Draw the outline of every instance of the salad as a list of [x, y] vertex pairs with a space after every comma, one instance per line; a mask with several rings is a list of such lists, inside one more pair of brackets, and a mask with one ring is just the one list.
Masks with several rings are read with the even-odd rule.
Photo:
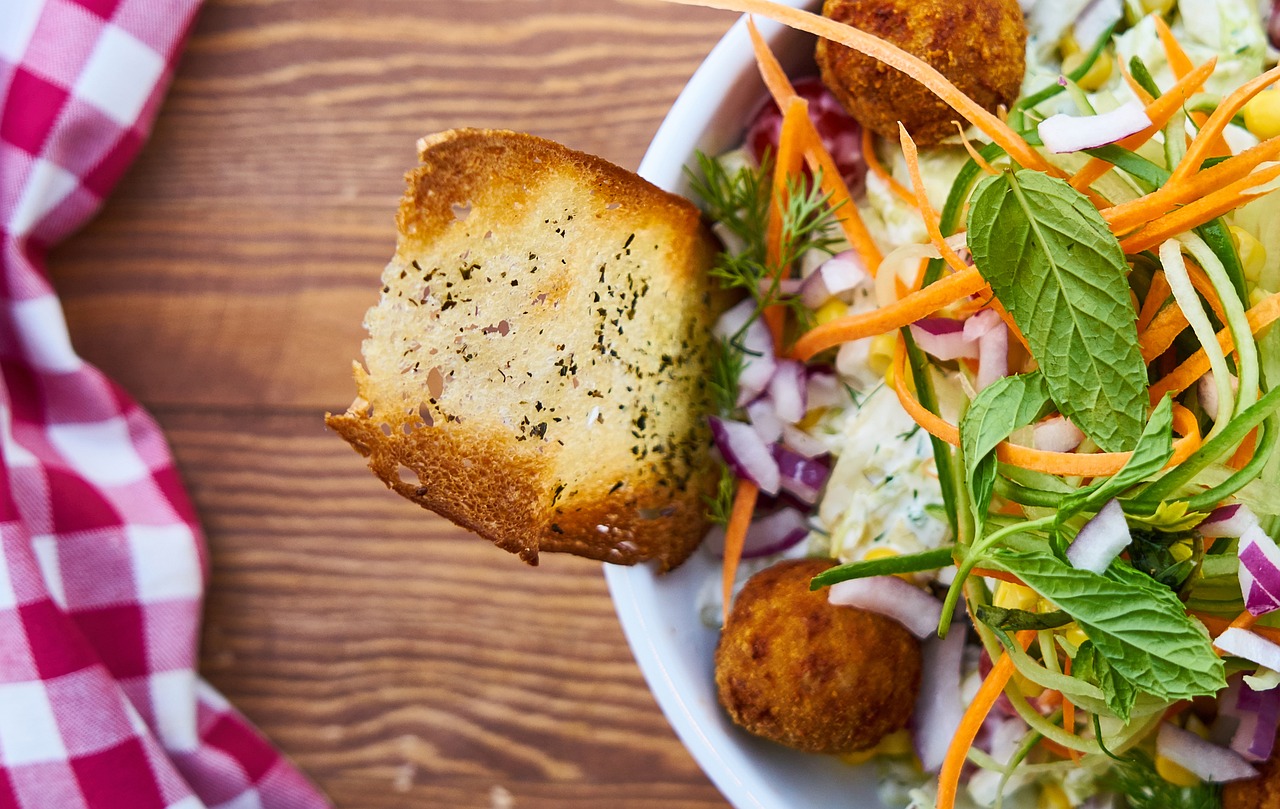
[[909, 135], [878, 139], [844, 117], [819, 81], [787, 76], [757, 36], [757, 57], [774, 102], [751, 121], [743, 148], [702, 158], [693, 186], [726, 246], [715, 273], [743, 298], [721, 318], [713, 430], [726, 466], [714, 512], [725, 528], [709, 545], [724, 557], [723, 576], [706, 587], [702, 620], [725, 622], [735, 590], [754, 573], [790, 556], [831, 559], [810, 585], [834, 602], [890, 617], [918, 636], [924, 668], [910, 731], [890, 732], [848, 758], [881, 766], [884, 804], [914, 807], [1261, 807], [1280, 716], [1280, 456], [1280, 331], [1268, 327], [1280, 316], [1280, 94], [1266, 8], [1249, 1], [1023, 3], [1029, 34], [1023, 93], [1002, 117], [972, 104], [937, 72], [873, 38], [812, 15], [752, 0], [718, 0], [712, 5], [763, 14], [853, 47], [918, 78], [971, 125], [939, 147], [918, 150]]

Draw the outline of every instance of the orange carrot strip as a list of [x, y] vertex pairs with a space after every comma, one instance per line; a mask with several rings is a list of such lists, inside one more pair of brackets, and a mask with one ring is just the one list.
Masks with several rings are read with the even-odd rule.
[[[1173, 371], [1150, 387], [1150, 396], [1153, 403], [1157, 402], [1167, 393], [1178, 394], [1210, 370], [1210, 364], [1203, 348], [1186, 360]], [[1256, 333], [1280, 318], [1280, 293], [1274, 293], [1261, 301], [1245, 313], [1252, 333]], [[1234, 352], [1234, 345], [1229, 328], [1224, 328], [1217, 335], [1219, 344], [1224, 352], [1229, 353]]]
[[1205, 272], [1197, 265], [1188, 258], [1183, 259], [1191, 282], [1196, 291], [1208, 302], [1213, 312], [1220, 322], [1226, 323], [1226, 318], [1221, 300], [1215, 288]]
[[916, 198], [914, 194], [888, 172], [879, 159], [875, 146], [874, 133], [868, 128], [864, 127], [862, 131], [862, 154], [869, 171], [885, 183], [894, 194], [909, 205], [916, 206]]
[[1256, 188], [1280, 176], [1280, 165], [1274, 165], [1250, 175], [1204, 197], [1171, 212], [1151, 222], [1145, 227], [1121, 240], [1121, 246], [1128, 255], [1153, 248], [1177, 234], [1190, 230], [1231, 211], [1266, 192]]
[[806, 361], [822, 351], [851, 340], [878, 335], [906, 326], [960, 299], [981, 292], [987, 286], [976, 268], [970, 267], [963, 272], [955, 273], [888, 305], [867, 313], [842, 317], [815, 327], [800, 337], [791, 351], [794, 358]]
[[900, 140], [914, 191], [914, 200], [920, 212], [928, 234], [933, 245], [937, 248], [948, 265], [957, 273], [966, 271], [969, 267], [947, 243], [941, 233], [939, 216], [928, 199], [918, 160], [918, 152], [916, 146], [903, 125], [899, 122]]
[[1221, 136], [1227, 125], [1249, 100], [1280, 78], [1280, 67], [1276, 67], [1242, 85], [1226, 97], [1208, 118], [1188, 148], [1183, 158], [1171, 173], [1169, 183], [1177, 183], [1198, 171], [1205, 158], [1211, 156], [1211, 151], [1217, 138]]
[[1155, 100], [1147, 90], [1139, 84], [1126, 67], [1122, 63], [1119, 67], [1122, 76], [1128, 86], [1141, 103], [1145, 105], [1149, 105]]
[[[1176, 77], [1180, 79], [1186, 76], [1193, 68], [1193, 63], [1174, 36], [1162, 17], [1156, 14], [1155, 22], [1156, 28], [1170, 66]], [[1231, 150], [1220, 133], [1211, 145], [1210, 154], [1214, 156], [1225, 155], [1231, 155]], [[1204, 112], [1191, 112], [1191, 117], [1198, 127], [1203, 127], [1208, 117]]]
[[[778, 155], [773, 170], [771, 197], [766, 234], [766, 260], [775, 270], [775, 281], [780, 281], [790, 269], [780, 265], [783, 212], [788, 205], [788, 182], [800, 178], [804, 156], [798, 131], [808, 121], [808, 102], [798, 96], [792, 96], [784, 107], [783, 121], [779, 139]], [[775, 352], [782, 353], [785, 325], [786, 307], [779, 303], [764, 308], [763, 317], [773, 337]]]
[[[799, 133], [806, 161], [815, 174], [821, 174], [821, 189], [829, 196], [831, 205], [837, 212], [837, 217], [845, 237], [870, 273], [874, 276], [883, 257], [862, 220], [853, 202], [846, 183], [824, 145], [811, 120], [805, 120]], [[749, 17], [748, 27], [757, 64], [767, 88], [780, 108], [784, 107], [788, 99], [795, 96], [795, 92], [783, 69], [754, 24]]]
[[758, 493], [758, 487], [749, 480], [739, 479], [725, 534], [725, 547], [722, 578], [723, 612], [723, 622], [727, 625], [731, 608], [733, 589], [749, 525], [753, 514]]
[[672, 2], [764, 16], [796, 29], [808, 32], [853, 49], [905, 74], [923, 85], [993, 140], [1001, 145], [1011, 157], [1024, 167], [1048, 173], [1058, 178], [1066, 174], [1048, 162], [1003, 121], [967, 96], [935, 68], [919, 58], [876, 36], [817, 14], [789, 7], [767, 0], [667, 0]]
[[[1009, 654], [1003, 654], [996, 661], [965, 712], [949, 746], [939, 776], [937, 809], [954, 809], [961, 772], [968, 753], [981, 726], [1014, 672], [1013, 662]], [[1016, 639], [1023, 649], [1027, 648], [1036, 634], [1034, 630], [1024, 630], [1017, 633]]]
[[1176, 207], [1201, 198], [1231, 183], [1246, 177], [1260, 164], [1280, 157], [1280, 136], [1268, 140], [1197, 174], [1180, 183], [1168, 183], [1144, 197], [1116, 205], [1102, 212], [1104, 218], [1115, 233], [1124, 232], [1167, 213]]
[[995, 175], [999, 173], [996, 169], [992, 167], [989, 163], [972, 144], [966, 134], [963, 126], [957, 121], [952, 121], [959, 133], [963, 145], [970, 157], [981, 170], [990, 175]]
[[752, 18], [748, 17], [747, 26], [758, 68], [768, 91], [781, 108], [785, 100], [797, 95], [794, 88], [786, 74], [760, 33]]
[[[1202, 89], [1204, 81], [1211, 75], [1216, 65], [1216, 58], [1208, 61], [1196, 68], [1159, 98], [1145, 102], [1147, 115], [1152, 122], [1150, 126], [1119, 141], [1117, 145], [1130, 150], [1135, 150], [1151, 139], [1186, 102], [1189, 98]], [[1078, 190], [1089, 187], [1114, 166], [1098, 157], [1092, 159], [1070, 179], [1070, 184]]]
[[[1062, 705], [1063, 715], [1063, 727], [1065, 732], [1076, 735], [1075, 719], [1076, 706], [1068, 699], [1063, 695], [1063, 701]], [[1081, 757], [1081, 753], [1073, 748], [1068, 748], [1068, 752], [1071, 759], [1078, 764]], [[1063, 673], [1069, 675], [1071, 672], [1072, 658], [1067, 657], [1063, 666]]]
[[985, 578], [991, 578], [1021, 586], [1025, 586], [1021, 579], [1014, 575], [1003, 571], [974, 567], [970, 574]]
[[1175, 304], [1160, 310], [1148, 327], [1140, 334], [1139, 345], [1144, 363], [1149, 363], [1162, 354], [1172, 345], [1174, 341], [1189, 325], [1185, 315], [1181, 308]]
[[[1115, 475], [1127, 462], [1131, 453], [1096, 453], [1052, 452], [1025, 447], [1005, 441], [996, 446], [996, 457], [1001, 462], [1029, 470], [1064, 476], [1096, 477]], [[908, 414], [930, 434], [955, 446], [960, 446], [959, 428], [923, 407], [907, 387], [906, 355], [903, 341], [900, 337], [895, 348], [893, 386], [900, 402]], [[1174, 428], [1182, 437], [1174, 442], [1174, 452], [1167, 466], [1179, 464], [1199, 447], [1202, 441], [1194, 416], [1184, 407], [1174, 404]]]
[[1234, 469], [1240, 470], [1253, 456], [1256, 448], [1257, 438], [1257, 428], [1249, 432], [1228, 461], [1227, 465]]
[[[1220, 635], [1234, 624], [1221, 617], [1193, 611], [1189, 613], [1201, 621], [1209, 631], [1212, 636], [1216, 637]], [[1280, 629], [1268, 626], [1255, 624], [1248, 628], [1253, 632], [1273, 642], [1280, 643]]]
[[1161, 308], [1171, 295], [1171, 289], [1162, 269], [1154, 273], [1148, 292], [1138, 317], [1137, 328], [1140, 333], [1145, 331]]

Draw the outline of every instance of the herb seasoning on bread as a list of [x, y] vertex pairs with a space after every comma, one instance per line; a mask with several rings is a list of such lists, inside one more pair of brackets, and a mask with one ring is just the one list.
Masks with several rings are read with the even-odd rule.
[[707, 501], [720, 474], [710, 455], [708, 377], [713, 291], [707, 272], [718, 249], [693, 205], [606, 161], [528, 134], [470, 129], [445, 132], [419, 141], [421, 165], [410, 173], [399, 211], [397, 252], [382, 274], [381, 298], [365, 318], [364, 365], [355, 364], [358, 397], [344, 414], [327, 416], [326, 423], [368, 459], [370, 468], [389, 488], [536, 564], [540, 551], [561, 551], [625, 565], [653, 559], [665, 570], [681, 564], [707, 532]]

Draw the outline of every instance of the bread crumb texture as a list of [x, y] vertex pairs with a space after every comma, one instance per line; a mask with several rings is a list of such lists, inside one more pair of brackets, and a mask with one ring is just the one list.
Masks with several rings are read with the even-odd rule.
[[686, 559], [706, 531], [706, 500], [716, 480], [706, 423], [712, 290], [706, 274], [716, 250], [694, 206], [599, 158], [533, 136], [501, 131], [454, 129], [419, 141], [421, 165], [407, 176], [408, 188], [399, 208], [397, 252], [382, 274], [381, 300], [365, 315], [364, 367], [354, 366], [359, 396], [344, 415], [327, 415], [326, 422], [368, 459], [371, 468], [391, 489], [536, 564], [539, 551], [562, 551], [625, 565], [653, 558], [666, 570]]

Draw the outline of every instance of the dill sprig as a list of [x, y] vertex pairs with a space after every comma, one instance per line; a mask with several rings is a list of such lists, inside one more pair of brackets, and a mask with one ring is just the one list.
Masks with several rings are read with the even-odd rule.
[[1122, 796], [1128, 809], [1221, 809], [1220, 786], [1206, 782], [1192, 787], [1181, 787], [1167, 781], [1157, 773], [1149, 757], [1140, 752], [1135, 752], [1132, 758], [1117, 762], [1103, 777], [1102, 782], [1104, 787]]

